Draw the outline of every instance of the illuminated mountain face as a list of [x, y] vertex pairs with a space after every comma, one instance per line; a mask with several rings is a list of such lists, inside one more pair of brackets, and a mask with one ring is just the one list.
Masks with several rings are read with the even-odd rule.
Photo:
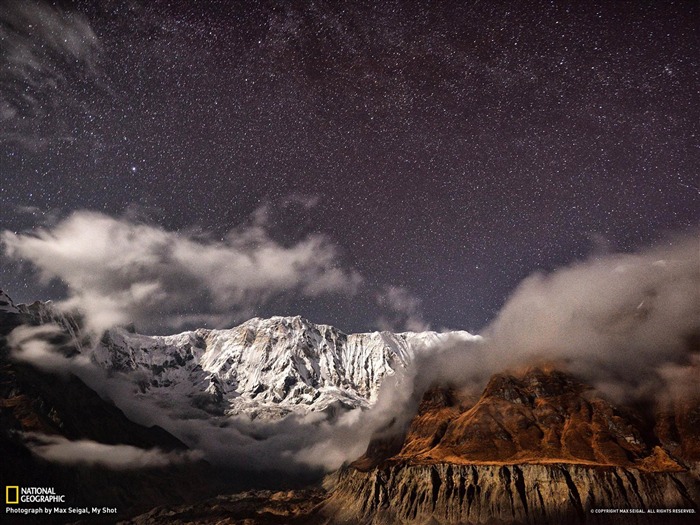
[[326, 411], [336, 409], [368, 408], [375, 402], [382, 380], [412, 361], [416, 353], [450, 337], [466, 341], [478, 338], [466, 332], [411, 332], [403, 333], [377, 332], [348, 335], [331, 326], [314, 324], [298, 316], [264, 319], [254, 318], [239, 326], [226, 330], [201, 330], [163, 337], [144, 336], [121, 330], [112, 330], [105, 335], [93, 355], [95, 361], [105, 370], [125, 373], [138, 378], [141, 397], [176, 399], [214, 415], [248, 414], [253, 417], [274, 418], [287, 414]]
[[[479, 398], [451, 388], [435, 388], [427, 392], [402, 441], [395, 438], [373, 443], [364, 457], [337, 473], [335, 486], [326, 504], [326, 511], [338, 519], [378, 524], [403, 523], [478, 523], [490, 520], [500, 523], [580, 523], [590, 519], [591, 508], [645, 509], [638, 523], [652, 523], [656, 516], [646, 516], [646, 509], [680, 508], [694, 510], [700, 499], [697, 465], [700, 457], [691, 445], [698, 440], [700, 426], [690, 420], [700, 412], [700, 399], [689, 400], [678, 414], [657, 414], [654, 423], [645, 423], [634, 411], [609, 403], [575, 378], [554, 370], [531, 369], [520, 375], [499, 374], [493, 377]], [[677, 423], [676, 434], [684, 444], [670, 440], [666, 421], [669, 417]]]

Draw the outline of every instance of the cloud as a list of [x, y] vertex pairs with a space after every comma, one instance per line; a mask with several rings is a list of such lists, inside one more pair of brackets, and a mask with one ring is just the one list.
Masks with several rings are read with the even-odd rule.
[[414, 390], [405, 387], [412, 384], [414, 368], [407, 371], [398, 370], [396, 375], [386, 377], [382, 384], [375, 404], [368, 410], [356, 410], [346, 413], [336, 421], [324, 421], [319, 424], [320, 431], [313, 442], [296, 450], [292, 455], [295, 462], [329, 471], [335, 470], [345, 463], [355, 460], [365, 452], [371, 440], [384, 433], [391, 434], [401, 430], [408, 418], [412, 416], [405, 408], [415, 406], [413, 399]]
[[386, 378], [383, 391], [374, 407], [370, 410], [356, 409], [347, 411], [339, 410], [335, 417], [325, 413], [291, 414], [281, 419], [252, 419], [246, 415], [219, 417], [193, 411], [186, 413], [178, 412], [176, 400], [170, 407], [164, 399], [157, 401], [151, 398], [133, 396], [132, 384], [127, 383], [127, 378], [112, 376], [106, 380], [110, 395], [129, 418], [143, 425], [158, 425], [174, 435], [194, 450], [201, 451], [205, 459], [214, 464], [257, 470], [283, 470], [289, 472], [308, 473], [309, 467], [323, 471], [335, 470], [344, 463], [355, 459], [364, 453], [371, 439], [396, 417], [396, 407], [407, 403], [403, 397], [411, 394], [406, 389], [396, 388], [393, 377]]
[[[161, 426], [214, 463], [252, 468], [303, 471], [309, 467], [331, 470], [362, 455], [373, 435], [401, 430], [411, 418], [424, 391], [435, 383], [449, 383], [479, 391], [494, 373], [550, 362], [577, 374], [617, 401], [654, 400], [662, 403], [677, 396], [700, 392], [699, 354], [689, 341], [700, 332], [700, 267], [697, 236], [686, 235], [667, 240], [665, 244], [636, 253], [599, 255], [551, 273], [531, 275], [515, 290], [482, 339], [465, 342], [463, 338], [449, 337], [429, 350], [418, 352], [414, 364], [383, 381], [375, 406], [370, 409], [341, 412], [330, 418], [327, 414], [291, 415], [279, 421], [252, 420], [245, 416], [214, 417], [194, 407], [183, 413], [176, 397], [152, 399], [135, 394], [135, 376], [117, 373], [107, 374], [81, 355], [57, 358], [58, 349], [47, 347], [53, 339], [52, 329], [17, 330], [9, 336], [14, 358], [72, 371], [105, 398], [113, 399], [129, 418], [140, 424]], [[207, 258], [207, 248], [256, 257], [259, 247], [269, 245], [273, 252], [296, 249], [296, 244], [286, 249], [268, 238], [264, 224], [249, 224], [234, 230], [226, 241], [213, 242], [191, 235], [177, 235], [155, 227], [97, 215], [87, 222], [110, 224], [117, 229], [108, 236], [118, 247], [138, 245], [142, 250], [129, 250], [137, 269], [167, 268], [180, 258], [170, 244], [184, 242], [188, 253], [194, 247]], [[77, 226], [94, 233], [85, 221], [63, 231], [64, 223], [31, 239], [47, 237], [53, 259], [65, 257], [74, 264], [107, 265], [107, 258], [78, 247], [83, 244], [100, 247], [106, 234], [93, 235], [90, 242], [81, 238]], [[402, 287], [386, 287], [378, 297], [386, 307], [408, 314], [419, 312], [420, 303]], [[184, 276], [211, 294], [211, 284], [203, 285], [186, 272]], [[94, 275], [93, 279], [108, 278], [109, 267]], [[60, 242], [64, 237], [77, 239], [77, 246]], [[295, 290], [303, 290], [306, 280], [299, 278]], [[65, 255], [71, 246], [78, 254]], [[347, 269], [342, 287], [348, 287]], [[83, 262], [92, 253], [95, 261]]]
[[51, 340], [64, 336], [64, 331], [60, 326], [53, 324], [44, 324], [39, 326], [20, 325], [10, 332], [7, 337], [8, 346], [14, 351], [12, 355], [15, 360], [30, 363], [42, 370], [56, 372], [70, 372], [76, 364], [66, 356], [58, 351], [58, 346]]
[[695, 234], [668, 239], [664, 244], [633, 254], [615, 254], [594, 258], [548, 274], [534, 274], [521, 283], [484, 334], [498, 354], [503, 354], [505, 363], [542, 359], [564, 361], [574, 371], [589, 377], [592, 381], [611, 380], [624, 381], [629, 388], [637, 388], [643, 385], [645, 376], [657, 376], [659, 368], [668, 363], [686, 362], [689, 358], [689, 338], [700, 331], [700, 242]]
[[26, 443], [32, 452], [43, 459], [52, 462], [70, 465], [93, 465], [100, 466], [115, 470], [127, 470], [164, 467], [174, 464], [179, 464], [198, 460], [202, 457], [200, 453], [192, 451], [185, 451], [165, 452], [157, 448], [149, 449], [143, 449], [128, 445], [110, 445], [88, 440], [78, 440], [72, 441], [60, 436], [35, 433], [24, 433]]
[[71, 140], [66, 127], [60, 123], [58, 117], [66, 107], [81, 108], [85, 106], [86, 85], [101, 85], [99, 61], [102, 49], [100, 42], [87, 20], [82, 14], [62, 10], [42, 2], [26, 0], [9, 0], [0, 4], [0, 40], [4, 49], [0, 56], [0, 77], [4, 80], [0, 85], [0, 141], [14, 142], [30, 149], [37, 149], [45, 146], [50, 139]]
[[452, 339], [426, 353], [420, 353], [398, 381], [397, 388], [407, 390], [395, 407], [395, 418], [400, 422], [412, 416], [424, 391], [435, 384], [450, 384], [480, 391], [493, 374], [535, 365], [552, 364], [577, 375], [615, 401], [623, 403], [640, 401], [664, 403], [676, 396], [700, 391], [700, 376], [697, 372], [700, 355], [696, 340], [700, 334], [700, 245], [697, 235], [687, 234], [667, 239], [664, 244], [635, 253], [598, 256], [548, 274], [536, 273], [528, 277], [518, 286], [494, 320], [484, 331], [482, 340], [466, 342]]
[[86, 211], [77, 211], [51, 228], [42, 228], [31, 234], [4, 231], [0, 237], [8, 257], [28, 262], [37, 268], [45, 281], [58, 278], [68, 286], [70, 297], [57, 304], [64, 309], [78, 309], [85, 313], [89, 329], [98, 332], [115, 325], [136, 321], [140, 328], [151, 329], [182, 326], [193, 321], [207, 321], [210, 325], [219, 326], [229, 323], [238, 316], [249, 315], [256, 307], [284, 294], [296, 294], [312, 298], [332, 293], [354, 294], [362, 280], [356, 270], [340, 266], [340, 250], [324, 235], [309, 235], [288, 247], [270, 238], [264, 224], [255, 221], [235, 228], [222, 240], [213, 240], [201, 234], [171, 232], [158, 226]]
[[378, 306], [382, 307], [382, 316], [376, 321], [381, 330], [395, 331], [402, 330], [415, 331], [417, 332], [429, 330], [430, 328], [429, 324], [424, 321], [421, 311], [421, 300], [412, 294], [407, 288], [393, 285], [387, 285], [382, 287], [375, 297]]
[[685, 400], [692, 398], [700, 399], [700, 352], [696, 352], [695, 354], [691, 355], [688, 364], [664, 363], [659, 368], [659, 373], [663, 380], [668, 392], [664, 399], [659, 400], [664, 404], [678, 400]]
[[7, 344], [11, 351], [10, 355], [13, 360], [28, 363], [44, 371], [64, 374], [73, 373], [78, 375], [87, 374], [99, 376], [99, 380], [103, 379], [106, 373], [95, 365], [87, 354], [80, 352], [91, 344], [84, 335], [76, 332], [73, 327], [62, 326], [51, 322], [45, 322], [39, 326], [25, 325], [20, 325], [13, 329], [7, 336]]

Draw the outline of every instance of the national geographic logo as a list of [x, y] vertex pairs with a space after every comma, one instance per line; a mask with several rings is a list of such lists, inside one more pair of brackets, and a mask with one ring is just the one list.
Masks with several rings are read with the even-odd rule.
[[11, 505], [22, 503], [65, 503], [65, 495], [56, 494], [54, 487], [30, 487], [6, 486], [6, 504]]
[[6, 486], [6, 504], [19, 504], [19, 486]]

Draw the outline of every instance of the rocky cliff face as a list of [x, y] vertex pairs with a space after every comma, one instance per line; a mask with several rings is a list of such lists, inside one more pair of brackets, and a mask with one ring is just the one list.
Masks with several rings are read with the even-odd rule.
[[[489, 523], [548, 524], [597, 523], [657, 523], [657, 515], [645, 513], [649, 509], [696, 509], [697, 483], [688, 473], [651, 473], [618, 467], [594, 467], [568, 464], [460, 465], [441, 463], [430, 465], [414, 465], [400, 463], [376, 468], [366, 473], [352, 468], [338, 472], [335, 487], [326, 503], [326, 511], [332, 515], [335, 523], [392, 524], [426, 523], [437, 524]], [[628, 512], [614, 516], [593, 514], [591, 509], [621, 509]], [[694, 514], [676, 514], [681, 518], [692, 518]]]
[[410, 427], [402, 448], [394, 459], [415, 462], [449, 461], [453, 463], [482, 462], [532, 463], [553, 462], [608, 466], [637, 466], [646, 470], [682, 469], [657, 442], [644, 438], [643, 423], [634, 412], [615, 406], [595, 393], [591, 388], [572, 377], [556, 370], [531, 369], [522, 375], [497, 374], [489, 382], [480, 398], [475, 400], [454, 389], [438, 388], [427, 393]]
[[[328, 480], [333, 485], [324, 511], [338, 523], [394, 524], [521, 523], [658, 523], [667, 509], [683, 509], [674, 518], [693, 522], [700, 502], [700, 486], [695, 458], [672, 453], [632, 412], [615, 406], [572, 377], [553, 370], [533, 369], [518, 375], [499, 374], [493, 377], [479, 398], [451, 388], [436, 388], [427, 392], [401, 443], [371, 445], [366, 455]], [[684, 440], [700, 434], [700, 428], [684, 426]], [[621, 509], [619, 514], [597, 514], [596, 509]], [[687, 411], [672, 420], [687, 419]], [[686, 450], [679, 443], [675, 452]]]

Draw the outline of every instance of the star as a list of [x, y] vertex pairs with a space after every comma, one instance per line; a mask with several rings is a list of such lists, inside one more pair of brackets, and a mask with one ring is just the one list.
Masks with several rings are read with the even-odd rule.
[[[0, 58], [0, 164], [2, 171], [0, 222], [9, 232], [41, 227], [37, 214], [18, 213], [17, 207], [36, 207], [53, 218], [96, 209], [113, 218], [137, 216], [164, 231], [185, 235], [195, 231], [213, 242], [253, 222], [286, 247], [312, 237], [333, 245], [337, 267], [357, 272], [363, 283], [356, 296], [310, 299], [301, 292], [266, 302], [258, 315], [299, 314], [353, 331], [371, 330], [379, 312], [373, 298], [383, 287], [400, 286], [421, 300], [424, 320], [434, 326], [486, 326], [525, 276], [585, 259], [604, 241], [611, 249], [629, 251], [660, 240], [666, 232], [685, 231], [700, 221], [697, 185], [698, 125], [696, 7], [687, 2], [627, 6], [624, 17], [614, 3], [479, 2], [443, 1], [429, 7], [411, 1], [319, 3], [242, 2], [225, 14], [217, 1], [193, 8], [188, 1], [117, 2], [100, 10], [85, 2], [12, 2], [0, 8], [0, 22], [10, 54]], [[0, 284], [22, 300], [51, 299], [60, 286], [48, 289], [0, 253]], [[63, 28], [58, 37], [47, 28]]]

